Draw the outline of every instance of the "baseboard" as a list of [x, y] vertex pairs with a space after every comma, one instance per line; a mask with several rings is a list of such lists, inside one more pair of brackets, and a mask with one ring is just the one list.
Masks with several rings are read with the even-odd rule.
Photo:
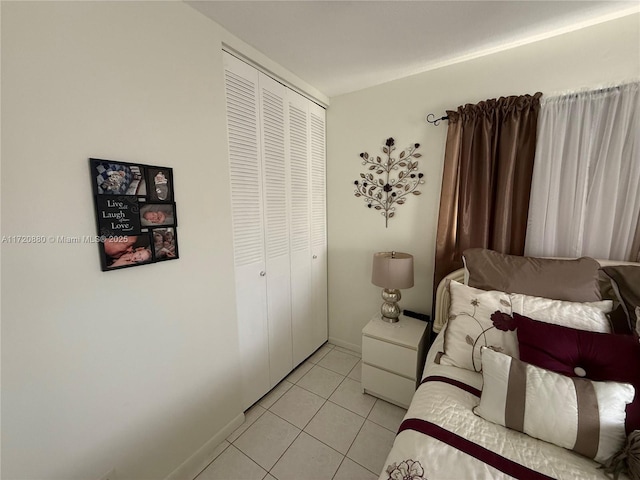
[[353, 344], [330, 336], [328, 340], [331, 344], [345, 348], [349, 350], [357, 352], [361, 354], [362, 350], [361, 345], [357, 344]]
[[193, 479], [215, 459], [217, 447], [232, 433], [243, 423], [245, 418], [244, 413], [241, 413], [209, 440], [190, 457], [175, 470], [164, 479], [167, 480], [178, 480]]

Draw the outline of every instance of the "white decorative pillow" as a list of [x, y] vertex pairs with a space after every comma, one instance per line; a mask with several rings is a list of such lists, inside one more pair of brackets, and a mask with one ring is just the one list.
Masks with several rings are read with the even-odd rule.
[[556, 324], [578, 329], [606, 333], [611, 333], [609, 322], [605, 314], [611, 310], [613, 302], [609, 300], [587, 303], [581, 303], [547, 299], [519, 294], [508, 294], [503, 292], [482, 290], [466, 286], [452, 279], [449, 286], [451, 303], [444, 338], [444, 353], [438, 357], [439, 363], [477, 371], [481, 371], [480, 347], [488, 346], [519, 359], [517, 335], [514, 331], [516, 322], [506, 322], [502, 319], [495, 322], [490, 318], [494, 312], [499, 311], [509, 314], [516, 313], [544, 322]]
[[625, 407], [634, 399], [635, 389], [631, 384], [611, 382], [597, 382], [581, 378], [571, 378], [534, 366], [487, 348], [482, 348], [484, 383], [480, 403], [474, 410], [476, 414], [487, 420], [524, 433], [528, 435], [574, 451], [602, 463], [618, 452], [625, 442]]
[[612, 333], [611, 326], [606, 314], [611, 312], [613, 308], [613, 302], [609, 300], [582, 303], [556, 300], [519, 294], [509, 294], [513, 308], [513, 312], [547, 323], [564, 326], [580, 330], [603, 333]]

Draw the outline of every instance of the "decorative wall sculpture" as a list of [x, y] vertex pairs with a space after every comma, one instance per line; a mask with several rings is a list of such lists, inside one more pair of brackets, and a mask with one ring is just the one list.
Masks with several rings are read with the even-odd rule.
[[360, 180], [353, 181], [356, 187], [354, 193], [356, 197], [363, 197], [366, 207], [379, 211], [385, 217], [385, 227], [388, 227], [388, 221], [395, 216], [396, 205], [403, 205], [407, 200], [408, 196], [422, 194], [417, 189], [420, 184], [424, 184], [423, 174], [418, 172], [418, 159], [422, 155], [415, 152], [421, 145], [416, 143], [401, 151], [397, 158], [392, 158], [392, 153], [396, 150], [394, 138], [389, 137], [382, 149], [387, 158], [369, 155], [366, 151], [360, 154], [363, 165], [369, 165], [367, 173], [360, 173]]

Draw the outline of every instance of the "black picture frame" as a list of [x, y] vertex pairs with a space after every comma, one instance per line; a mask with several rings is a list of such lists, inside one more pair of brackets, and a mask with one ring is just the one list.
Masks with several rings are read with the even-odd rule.
[[155, 261], [164, 261], [178, 259], [179, 257], [177, 232], [175, 227], [165, 227], [161, 228], [155, 228], [151, 229], [151, 237], [153, 241], [152, 248]]
[[[89, 158], [90, 174], [95, 211], [101, 269], [106, 272], [178, 258], [176, 204], [174, 200], [173, 169], [168, 167], [96, 158]], [[153, 243], [162, 236], [162, 245]]]

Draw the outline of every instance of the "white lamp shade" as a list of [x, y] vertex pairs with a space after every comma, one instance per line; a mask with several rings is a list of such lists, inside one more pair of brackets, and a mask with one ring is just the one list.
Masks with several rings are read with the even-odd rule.
[[413, 256], [407, 253], [395, 252], [380, 252], [374, 254], [372, 276], [372, 283], [377, 286], [389, 289], [404, 289], [413, 287], [414, 283], [413, 260]]

